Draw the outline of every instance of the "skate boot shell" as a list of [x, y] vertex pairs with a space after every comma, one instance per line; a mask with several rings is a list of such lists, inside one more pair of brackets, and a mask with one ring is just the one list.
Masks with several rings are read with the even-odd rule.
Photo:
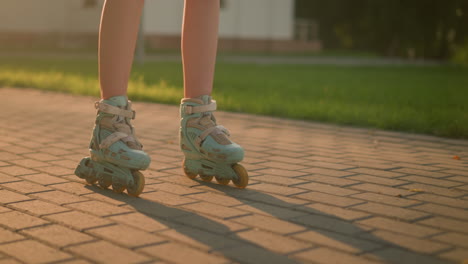
[[243, 160], [244, 154], [242, 147], [230, 140], [228, 130], [222, 126], [216, 124], [216, 120], [212, 112], [216, 110], [216, 101], [212, 100], [210, 96], [206, 95], [197, 98], [186, 98], [182, 99], [180, 109], [181, 120], [180, 133], [180, 146], [185, 156], [183, 163], [183, 168], [185, 175], [193, 180], [198, 174], [204, 182], [210, 182], [214, 176], [218, 183], [226, 186], [231, 180], [239, 188], [245, 188], [248, 183], [248, 174], [244, 167], [237, 163]]
[[79, 177], [85, 179], [88, 183], [93, 184], [97, 182], [102, 187], [107, 189], [110, 185], [114, 191], [120, 193], [127, 189], [128, 194], [132, 196], [138, 196], [143, 190], [145, 182], [144, 177], [139, 171], [148, 168], [150, 161], [150, 157], [142, 150], [142, 146], [136, 137], [134, 129], [130, 121], [135, 118], [135, 113], [131, 108], [131, 102], [124, 96], [118, 96], [96, 102], [95, 106], [98, 111], [89, 148], [90, 152], [90, 157], [83, 158], [74, 173]]

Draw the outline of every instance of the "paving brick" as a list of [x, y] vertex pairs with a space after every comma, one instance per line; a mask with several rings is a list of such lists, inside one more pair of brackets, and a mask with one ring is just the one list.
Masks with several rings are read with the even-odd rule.
[[356, 174], [365, 174], [369, 175], [382, 177], [389, 178], [393, 178], [405, 175], [407, 173], [400, 173], [393, 171], [388, 171], [375, 169], [365, 168], [357, 168], [348, 170], [349, 172], [353, 172]]
[[31, 154], [25, 154], [24, 156], [28, 158], [40, 161], [48, 161], [58, 160], [62, 159], [58, 156], [51, 155], [46, 153], [33, 153]]
[[[350, 180], [346, 178], [342, 178], [329, 176], [315, 174], [312, 176], [308, 176], [300, 177], [300, 179], [307, 180], [315, 182], [323, 183], [332, 185], [343, 186], [355, 184], [359, 183], [358, 181]], [[301, 186], [296, 186], [299, 187]]]
[[51, 190], [51, 188], [38, 184], [27, 181], [17, 181], [19, 182], [4, 183], [0, 185], [6, 188], [11, 189], [12, 189], [25, 194], [40, 192]]
[[298, 263], [298, 262], [286, 256], [281, 255], [277, 253], [272, 252], [263, 248], [252, 245], [246, 243], [241, 246], [223, 249], [220, 253], [232, 259], [238, 263], [254, 264], [261, 263], [274, 263], [289, 264]]
[[443, 253], [439, 255], [440, 257], [454, 261], [464, 264], [465, 264], [468, 258], [468, 249], [457, 248], [448, 252]]
[[166, 192], [160, 191], [156, 192], [144, 193], [141, 197], [148, 200], [158, 203], [165, 204], [173, 206], [188, 204], [196, 202], [196, 200], [186, 197]]
[[251, 204], [246, 204], [234, 207], [234, 208], [244, 210], [252, 213], [264, 215], [271, 216], [283, 219], [288, 219], [293, 218], [299, 216], [306, 215], [307, 213], [295, 210], [293, 210], [277, 206], [261, 203], [249, 203]]
[[159, 191], [164, 191], [170, 193], [181, 195], [184, 195], [196, 193], [200, 193], [201, 191], [197, 189], [187, 187], [169, 183], [164, 183], [160, 184], [157, 184], [148, 186], [148, 189], [151, 189]]
[[406, 250], [395, 248], [387, 248], [372, 252], [372, 254], [386, 263], [412, 264], [416, 263], [435, 264], [447, 264], [447, 262], [442, 260], [425, 255], [413, 253]]
[[289, 187], [266, 183], [259, 183], [261, 184], [257, 184], [249, 186], [249, 190], [254, 190], [269, 193], [284, 195], [292, 195], [304, 192], [304, 190], [299, 188]]
[[0, 251], [4, 252], [24, 262], [29, 263], [49, 263], [64, 260], [72, 257], [66, 253], [47, 246], [35, 241], [25, 240], [27, 241], [21, 241], [5, 244], [0, 244]]
[[329, 176], [338, 177], [348, 176], [356, 174], [355, 172], [345, 171], [329, 169], [321, 168], [308, 168], [310, 169], [305, 169], [301, 171], [316, 174]]
[[31, 201], [27, 201], [15, 203], [10, 205], [13, 208], [21, 211], [25, 211], [32, 214], [39, 216], [44, 215], [56, 213], [68, 211], [70, 211], [71, 210], [54, 204], [38, 200], [33, 200]]
[[401, 219], [406, 220], [415, 220], [429, 215], [423, 212], [402, 208], [369, 202], [367, 203], [351, 207], [354, 209], [361, 210], [372, 214], [383, 215], [389, 217]]
[[256, 171], [256, 172], [265, 173], [267, 174], [265, 176], [259, 176], [251, 177], [251, 179], [262, 182], [266, 183], [270, 183], [288, 186], [299, 184], [306, 183], [306, 181], [300, 179], [296, 179], [286, 175], [280, 176], [268, 175], [265, 170]]
[[349, 254], [326, 248], [318, 248], [295, 254], [294, 256], [304, 260], [309, 261], [316, 263], [335, 264], [347, 263], [348, 264], [364, 264], [379, 263], [367, 259]]
[[72, 212], [68, 212], [50, 215], [46, 216], [45, 218], [58, 223], [78, 229], [82, 230], [111, 224], [112, 222], [106, 219], [79, 212], [74, 211]]
[[141, 249], [138, 251], [144, 252], [153, 256], [167, 261], [173, 263], [187, 263], [188, 260], [193, 263], [208, 263], [206, 264], [215, 263], [227, 263], [228, 260], [220, 256], [210, 254], [200, 251], [196, 250], [178, 243], [171, 242], [163, 244], [147, 247]]
[[435, 228], [440, 228], [438, 229], [453, 231], [468, 234], [468, 222], [451, 219], [443, 217], [436, 216], [431, 218], [419, 221], [416, 223], [431, 226]]
[[412, 223], [408, 223], [381, 217], [374, 217], [372, 218], [358, 221], [358, 223], [364, 225], [376, 228], [390, 231], [407, 235], [409, 235], [421, 238], [440, 233], [440, 231], [434, 228]]
[[68, 182], [66, 180], [62, 178], [39, 173], [40, 174], [34, 174], [23, 176], [21, 176], [22, 179], [34, 182], [40, 184], [45, 185], [52, 184]]
[[121, 195], [114, 192], [109, 193], [108, 190], [103, 190], [97, 187], [95, 187], [97, 191], [96, 193], [86, 194], [87, 195], [79, 196], [87, 200], [95, 200], [117, 206], [122, 206], [127, 205], [127, 199], [125, 198], [132, 199], [138, 199], [138, 198]]
[[258, 229], [274, 232], [280, 234], [287, 234], [304, 230], [306, 227], [286, 221], [277, 219], [276, 218], [259, 215], [250, 215], [246, 216], [237, 218], [230, 220], [232, 221], [243, 224], [253, 227], [260, 228]]
[[399, 197], [384, 195], [373, 193], [362, 193], [354, 195], [350, 197], [361, 199], [368, 201], [390, 205], [401, 207], [405, 207], [421, 203], [422, 202], [418, 201], [402, 198], [404, 197]]
[[377, 248], [381, 247], [382, 245], [377, 243], [358, 238], [355, 236], [344, 235], [339, 233], [322, 230], [310, 230], [305, 232], [294, 234], [293, 237], [312, 243], [312, 244], [324, 246], [335, 249], [348, 252], [354, 254], [370, 251]]
[[13, 166], [0, 167], [0, 173], [9, 174], [7, 175], [16, 176], [25, 175], [38, 173], [37, 171], [25, 168], [19, 166], [11, 165]]
[[227, 218], [244, 215], [248, 214], [249, 213], [238, 209], [226, 207], [218, 205], [205, 202], [200, 202], [198, 203], [197, 203], [186, 205], [181, 206], [181, 207], [191, 211], [199, 212], [217, 217], [223, 218]]
[[461, 185], [461, 183], [452, 181], [437, 179], [421, 176], [407, 176], [399, 178], [399, 179], [411, 182], [421, 183], [425, 184], [434, 185], [440, 187], [452, 187], [456, 186]]
[[447, 206], [461, 208], [468, 209], [468, 201], [460, 199], [452, 198], [445, 197], [437, 195], [422, 193], [411, 196], [411, 198], [416, 200], [425, 201], [442, 205]]
[[187, 226], [171, 224], [172, 229], [167, 230], [157, 233], [170, 239], [199, 249], [206, 252], [224, 248], [237, 246], [241, 244], [245, 243], [245, 241], [240, 241], [236, 235], [233, 239], [226, 236], [219, 234], [202, 230]]
[[259, 192], [255, 192], [245, 197], [246, 200], [256, 202], [260, 202], [270, 204], [275, 206], [290, 207], [294, 207], [296, 206], [310, 203], [311, 202], [301, 199], [293, 198], [280, 195], [270, 194], [266, 194]]
[[31, 159], [14, 159], [16, 160], [12, 160], [11, 163], [24, 167], [29, 168], [34, 168], [46, 166], [50, 165], [48, 163], [35, 160]]
[[328, 216], [333, 216], [341, 219], [348, 220], [354, 220], [370, 216], [368, 215], [370, 214], [359, 211], [354, 210], [350, 208], [343, 208], [335, 206], [327, 205], [319, 203], [315, 203], [296, 208], [299, 210], [315, 214], [320, 214]]
[[301, 250], [306, 249], [312, 247], [309, 244], [287, 237], [282, 236], [268, 232], [257, 230], [250, 230], [242, 232], [236, 233], [236, 237], [239, 237], [246, 241], [248, 241], [264, 248], [271, 251], [276, 252], [283, 254], [287, 254], [292, 252]]
[[303, 226], [307, 227], [311, 227], [315, 229], [327, 230], [344, 234], [355, 234], [360, 233], [366, 231], [359, 227], [360, 226], [355, 225], [349, 221], [344, 220], [324, 215], [313, 215], [309, 215], [298, 217], [292, 220], [294, 223], [298, 223]]
[[450, 175], [444, 172], [437, 172], [433, 171], [423, 170], [408, 168], [399, 168], [401, 169], [392, 170], [392, 171], [406, 174], [413, 175], [425, 176], [433, 178], [441, 178]]
[[56, 166], [49, 166], [47, 167], [41, 167], [35, 168], [38, 170], [42, 172], [46, 173], [50, 175], [57, 176], [62, 176], [74, 174], [74, 169], [67, 168]]
[[464, 183], [468, 183], [468, 177], [464, 176], [453, 176], [455, 177], [450, 177], [444, 178], [451, 181], [455, 181]]
[[4, 259], [0, 259], [0, 264], [20, 264], [22, 263], [18, 261], [11, 258], [6, 258]]
[[49, 192], [44, 192], [32, 194], [31, 197], [39, 198], [40, 199], [45, 200], [61, 205], [78, 202], [87, 201], [87, 199], [81, 196], [76, 195], [65, 192], [59, 191], [47, 191]]
[[459, 197], [464, 195], [465, 193], [462, 191], [446, 188], [448, 187], [439, 187], [431, 185], [415, 183], [411, 184], [410, 184], [400, 187], [406, 190], [408, 190], [417, 189], [422, 190], [426, 193], [431, 193], [439, 195], [447, 196], [452, 197]]
[[412, 237], [394, 233], [386, 231], [377, 231], [370, 233], [375, 237], [379, 238], [388, 243], [390, 243], [394, 246], [408, 249], [412, 251], [426, 254], [430, 254], [445, 250], [451, 248], [451, 246], [444, 243], [436, 242]]
[[336, 187], [331, 185], [318, 183], [307, 183], [309, 184], [304, 184], [296, 186], [296, 187], [304, 189], [313, 191], [326, 193], [341, 196], [346, 196], [359, 193], [359, 191], [351, 190], [346, 188]]
[[412, 194], [414, 194], [406, 189], [404, 189], [389, 187], [381, 185], [368, 183], [362, 183], [360, 184], [354, 185], [349, 187], [349, 188], [369, 192], [373, 192], [379, 194], [383, 194], [395, 196], [406, 196]]
[[0, 188], [0, 203], [6, 204], [11, 203], [29, 200], [33, 199], [28, 196], [20, 194], [7, 190], [1, 190]]
[[117, 246], [105, 241], [99, 241], [97, 242], [88, 243], [84, 244], [70, 247], [67, 249], [72, 252], [85, 258], [89, 258], [100, 263], [120, 263], [124, 264], [129, 263], [141, 263], [149, 260], [149, 258], [147, 257], [122, 247]]
[[450, 174], [465, 176], [468, 176], [468, 170], [460, 170], [448, 169], [450, 170], [446, 170], [443, 172]]
[[392, 186], [396, 186], [404, 184], [409, 182], [400, 180], [398, 179], [404, 179], [402, 178], [396, 179], [392, 179], [367, 175], [361, 174], [359, 175], [347, 177], [347, 179], [364, 182], [377, 184], [380, 185]]
[[356, 199], [352, 198], [333, 195], [324, 193], [316, 192], [308, 192], [308, 193], [296, 195], [295, 197], [312, 201], [333, 205], [344, 207], [350, 206], [363, 203], [363, 201], [361, 200]]
[[102, 216], [107, 216], [129, 212], [132, 211], [126, 208], [113, 205], [98, 201], [86, 201], [84, 202], [74, 203], [66, 205], [67, 207], [83, 211], [88, 212], [95, 215]]
[[0, 173], [0, 184], [2, 183], [6, 183], [18, 181], [21, 181], [21, 178], [13, 176], [8, 175], [3, 173]]
[[24, 230], [21, 232], [40, 240], [41, 240], [58, 247], [64, 247], [75, 244], [87, 242], [95, 240], [95, 238], [83, 233], [78, 232], [69, 228], [54, 224], [46, 226], [29, 229]]
[[108, 219], [137, 228], [139, 228], [151, 233], [151, 232], [155, 232], [170, 229], [165, 222], [159, 219], [140, 213], [131, 213], [129, 214], [125, 214], [108, 217]]
[[220, 205], [229, 207], [243, 204], [246, 202], [235, 198], [224, 195], [222, 195], [211, 193], [198, 193], [200, 194], [196, 194], [188, 195], [187, 197], [212, 203]]
[[11, 161], [13, 160], [21, 158], [18, 155], [11, 153], [3, 151], [0, 151], [0, 156], [1, 156], [3, 161]]
[[82, 195], [92, 193], [93, 191], [88, 188], [85, 187], [87, 186], [83, 183], [71, 182], [66, 182], [68, 183], [64, 183], [49, 185], [49, 187], [66, 192], [78, 195]]
[[250, 228], [243, 224], [237, 223], [232, 220], [226, 220], [215, 217], [209, 216], [201, 216], [197, 214], [189, 214], [183, 216], [177, 217], [174, 221], [179, 224], [185, 225], [210, 232], [219, 234], [223, 235], [227, 235], [236, 232], [242, 231]]
[[166, 241], [166, 239], [140, 230], [135, 228], [122, 225], [118, 224], [114, 225], [96, 228], [91, 229], [87, 231], [89, 233], [124, 247], [131, 248], [139, 247], [152, 244], [159, 243]]
[[431, 237], [432, 240], [439, 241], [459, 246], [466, 248], [468, 248], [468, 235], [466, 235], [455, 233], [446, 233]]
[[417, 206], [412, 207], [412, 209], [420, 210], [429, 213], [433, 214], [447, 217], [452, 218], [456, 218], [456, 219], [468, 221], [468, 211], [466, 210], [459, 209], [435, 204], [427, 203], [429, 204], [425, 204]]
[[[23, 236], [8, 230], [4, 229], [0, 227], [0, 244], [16, 241], [26, 239]], [[1, 259], [1, 254], [0, 257]], [[1, 214], [0, 216], [1, 218]]]

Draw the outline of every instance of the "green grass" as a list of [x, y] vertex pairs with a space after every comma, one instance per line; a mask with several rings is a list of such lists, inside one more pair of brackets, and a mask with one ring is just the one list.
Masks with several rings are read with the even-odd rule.
[[[220, 63], [217, 67], [214, 96], [221, 110], [251, 113], [298, 119], [311, 120], [366, 127], [422, 133], [455, 138], [468, 138], [468, 68], [445, 66], [420, 67], [414, 66], [357, 67], [339, 66], [234, 64]], [[96, 60], [7, 58], [0, 61], [0, 86], [27, 87], [78, 94], [98, 96], [97, 65]], [[129, 97], [133, 100], [178, 104], [183, 94], [181, 64], [173, 62], [149, 62], [144, 65], [135, 65], [129, 87]]]

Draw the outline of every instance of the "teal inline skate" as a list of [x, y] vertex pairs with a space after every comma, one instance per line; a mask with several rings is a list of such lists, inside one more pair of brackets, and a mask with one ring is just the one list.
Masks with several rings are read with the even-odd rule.
[[126, 189], [129, 195], [136, 197], [140, 195], [144, 188], [145, 180], [143, 174], [138, 170], [145, 170], [150, 165], [150, 157], [142, 150], [142, 146], [136, 137], [134, 129], [129, 121], [135, 118], [135, 113], [131, 108], [131, 102], [124, 96], [118, 96], [96, 102], [95, 106], [98, 111], [91, 141], [89, 147], [90, 153], [90, 157], [83, 158], [75, 170], [75, 174], [79, 177], [86, 180], [90, 184], [98, 183], [102, 188], [107, 188], [111, 185], [114, 192], [121, 193]]
[[239, 188], [245, 188], [248, 183], [248, 174], [245, 168], [238, 163], [244, 158], [244, 151], [240, 146], [229, 139], [229, 133], [225, 127], [216, 124], [216, 120], [212, 112], [216, 110], [216, 103], [209, 95], [205, 95], [198, 98], [188, 98], [182, 99], [180, 110], [181, 117], [180, 138], [180, 146], [185, 156], [183, 163], [183, 169], [186, 176], [193, 180], [198, 174], [204, 182], [210, 182], [214, 176], [218, 183], [226, 186], [231, 180]]

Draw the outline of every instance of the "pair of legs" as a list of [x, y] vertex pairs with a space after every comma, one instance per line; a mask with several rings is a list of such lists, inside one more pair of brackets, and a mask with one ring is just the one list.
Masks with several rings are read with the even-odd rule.
[[[91, 157], [83, 158], [75, 171], [76, 175], [90, 183], [98, 182], [101, 187], [106, 188], [112, 185], [113, 191], [122, 192], [126, 189], [129, 195], [138, 196], [143, 190], [145, 180], [139, 170], [145, 170], [150, 165], [150, 156], [144, 152], [131, 124], [131, 119], [136, 117], [126, 96], [127, 88], [144, 0], [106, 0], [103, 10], [100, 30], [99, 53], [99, 71], [102, 100], [96, 103], [98, 113], [89, 148]], [[180, 146], [185, 157], [183, 163], [184, 174], [193, 179], [198, 175], [205, 181], [210, 181], [215, 177], [220, 184], [226, 185], [232, 180], [237, 187], [244, 188], [248, 183], [247, 171], [237, 163], [243, 159], [244, 153], [243, 149], [229, 139], [229, 132], [223, 127], [218, 125], [212, 113], [216, 108], [216, 102], [211, 99], [216, 55], [219, 14], [219, 0], [185, 0], [182, 36], [182, 50], [184, 81], [184, 98], [181, 102]]]
[[[128, 82], [132, 65], [138, 31], [144, 0], [105, 0], [101, 21], [99, 44], [99, 73], [102, 99], [107, 99], [114, 96], [126, 95]], [[203, 95], [210, 95], [212, 90], [217, 48], [220, 0], [185, 0], [181, 46], [182, 50], [184, 81], [184, 98], [194, 98]]]

